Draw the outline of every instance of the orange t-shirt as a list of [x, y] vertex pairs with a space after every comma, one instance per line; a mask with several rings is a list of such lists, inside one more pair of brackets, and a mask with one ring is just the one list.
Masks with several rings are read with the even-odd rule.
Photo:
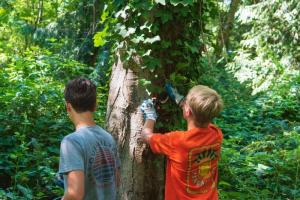
[[167, 164], [165, 190], [165, 200], [189, 200], [193, 199], [204, 200], [217, 200], [218, 198], [217, 186], [218, 172], [217, 168], [220, 155], [221, 145], [223, 137], [221, 130], [212, 124], [211, 124], [206, 128], [195, 128], [188, 131], [176, 131], [163, 134], [154, 134], [150, 139], [150, 146], [153, 152], [167, 155]]

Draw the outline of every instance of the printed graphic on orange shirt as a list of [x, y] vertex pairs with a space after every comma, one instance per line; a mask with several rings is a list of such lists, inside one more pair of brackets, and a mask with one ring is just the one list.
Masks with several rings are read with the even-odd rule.
[[205, 193], [212, 189], [216, 188], [217, 170], [217, 161], [219, 157], [220, 148], [220, 144], [218, 143], [213, 145], [196, 148], [190, 150], [188, 160], [187, 187], [187, 192], [191, 194], [196, 194]]

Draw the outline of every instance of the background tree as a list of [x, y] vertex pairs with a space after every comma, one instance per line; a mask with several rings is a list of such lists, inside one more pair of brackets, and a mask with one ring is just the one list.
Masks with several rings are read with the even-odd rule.
[[239, 4], [240, 4], [240, 0], [231, 0], [228, 12], [224, 15], [226, 16], [221, 17], [221, 13], [219, 16], [220, 24], [219, 30], [216, 40], [215, 54], [218, 59], [224, 48], [226, 52], [229, 48], [229, 39], [231, 32], [233, 28], [235, 15], [238, 10]]

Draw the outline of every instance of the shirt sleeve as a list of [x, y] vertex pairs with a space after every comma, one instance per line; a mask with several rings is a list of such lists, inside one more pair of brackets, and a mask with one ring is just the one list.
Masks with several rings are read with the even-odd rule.
[[84, 170], [84, 158], [82, 149], [80, 144], [74, 140], [65, 138], [61, 143], [60, 152], [59, 172], [59, 173], [63, 174], [71, 171], [78, 170]]
[[151, 150], [155, 153], [163, 154], [169, 156], [171, 156], [174, 151], [173, 139], [171, 138], [174, 138], [175, 132], [168, 132], [170, 133], [162, 134], [153, 134], [150, 139], [150, 146]]

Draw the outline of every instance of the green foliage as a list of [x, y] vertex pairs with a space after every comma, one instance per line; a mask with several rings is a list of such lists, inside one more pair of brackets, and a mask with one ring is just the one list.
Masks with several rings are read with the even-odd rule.
[[[189, 83], [188, 76], [197, 72], [197, 68], [202, 65], [199, 55], [202, 52], [204, 44], [199, 35], [201, 32], [205, 32], [205, 23], [214, 18], [217, 10], [216, 4], [212, 1], [175, 0], [153, 1], [147, 1], [135, 0], [127, 3], [116, 5], [108, 1], [102, 14], [100, 23], [102, 27], [102, 31], [98, 32], [94, 37], [95, 46], [99, 46], [106, 45], [108, 40], [111, 47], [113, 56], [117, 51], [121, 52], [122, 60], [130, 66], [135, 66], [131, 63], [138, 58], [142, 59], [142, 63], [138, 68], [145, 70], [150, 71], [151, 76], [140, 78], [147, 79], [155, 85], [163, 86], [166, 80], [171, 80], [175, 83], [181, 81], [186, 87]], [[146, 87], [152, 92], [151, 84]]]
[[236, 51], [233, 62], [228, 65], [235, 72], [235, 76], [242, 82], [249, 81], [249, 85], [254, 89], [254, 93], [267, 90], [271, 87], [282, 82], [287, 82], [289, 78], [296, 79], [299, 77], [299, 64], [300, 60], [299, 47], [299, 39], [298, 34], [300, 30], [298, 24], [300, 19], [299, 11], [300, 5], [299, 1], [293, 0], [289, 1], [273, 0], [271, 7], [269, 2], [265, 1], [252, 5], [242, 7], [238, 14], [239, 24], [235, 28], [243, 30], [243, 27], [248, 27], [243, 34], [242, 40], [239, 47]]
[[[11, 53], [22, 53], [24, 49], [30, 49], [31, 46], [40, 45], [54, 52], [60, 53], [66, 57], [70, 57], [93, 65], [97, 59], [97, 51], [94, 47], [93, 42], [93, 34], [97, 31], [96, 16], [98, 16], [103, 6], [101, 2], [97, 3], [93, 0], [86, 0], [82, 1], [76, 0], [66, 1], [58, 0], [54, 1], [50, 0], [45, 0], [41, 1], [37, 0], [2, 0], [0, 3], [0, 29], [1, 33], [0, 38], [0, 50], [2, 49], [10, 50]], [[39, 4], [43, 1], [42, 5]]]
[[[38, 21], [38, 0], [2, 0], [0, 4], [0, 127], [0, 199], [51, 199], [62, 195], [62, 190], [55, 185], [54, 176], [58, 168], [59, 143], [63, 136], [71, 132], [73, 128], [65, 112], [63, 97], [63, 87], [68, 80], [76, 76], [87, 76], [97, 83], [99, 108], [96, 114], [97, 122], [104, 126], [109, 73], [116, 51], [120, 52], [124, 63], [138, 71], [148, 70], [147, 77], [141, 77], [139, 83], [152, 91], [160, 94], [165, 81], [171, 81], [183, 95], [195, 84], [207, 85], [217, 90], [222, 96], [225, 102], [225, 109], [214, 122], [223, 129], [224, 141], [219, 169], [219, 183], [220, 199], [300, 199], [300, 136], [300, 102], [299, 45], [299, 2], [295, 0], [285, 1], [281, 0], [263, 1], [254, 4], [250, 1], [243, 1], [231, 39], [233, 53], [219, 62], [215, 61], [212, 51], [219, 23], [219, 12], [218, 1], [172, 0], [159, 0], [149, 1], [135, 0], [127, 2], [119, 1], [102, 1], [98, 3], [92, 0], [49, 1], [44, 0], [43, 17]], [[158, 130], [186, 129], [186, 122], [180, 117], [181, 111], [173, 102], [160, 105], [160, 113], [157, 125]], [[78, 62], [74, 58], [96, 66], [93, 68]], [[140, 65], [132, 64], [137, 57], [142, 59]]]
[[222, 199], [300, 199], [299, 168], [300, 164], [299, 151], [300, 140], [299, 136], [300, 112], [299, 102], [300, 98], [299, 87], [300, 83], [298, 45], [299, 41], [298, 34], [299, 9], [297, 9], [300, 5], [298, 1], [289, 1], [275, 0], [270, 2], [264, 1], [250, 5], [243, 5], [238, 14], [238, 22], [234, 28], [240, 33], [232, 38], [242, 42], [236, 43], [232, 61], [225, 67], [239, 82], [251, 88], [252, 98], [241, 97], [245, 90], [237, 86], [238, 91], [223, 90], [227, 99], [227, 107], [217, 122], [223, 129], [225, 137], [222, 160], [220, 167], [220, 186]]
[[[0, 166], [3, 171], [0, 171], [0, 176], [6, 188], [0, 192], [0, 199], [46, 199], [57, 197], [62, 194], [62, 189], [55, 185], [54, 177], [58, 169], [58, 165], [59, 147], [62, 137], [72, 132], [73, 128], [66, 114], [63, 97], [63, 91], [64, 85], [68, 80], [77, 76], [86, 76], [95, 70], [73, 60], [64, 58], [58, 55], [45, 50], [35, 49], [35, 51], [26, 51], [23, 56], [16, 55], [9, 58], [9, 62], [5, 63], [1, 69], [0, 78], [0, 107], [1, 105], [0, 118], [1, 122], [0, 129], [1, 138], [0, 145], [1, 158]], [[105, 104], [106, 95], [101, 94], [101, 87], [99, 87], [100, 91], [99, 97], [102, 111]], [[103, 123], [104, 113], [97, 113], [97, 119], [101, 118]]]

